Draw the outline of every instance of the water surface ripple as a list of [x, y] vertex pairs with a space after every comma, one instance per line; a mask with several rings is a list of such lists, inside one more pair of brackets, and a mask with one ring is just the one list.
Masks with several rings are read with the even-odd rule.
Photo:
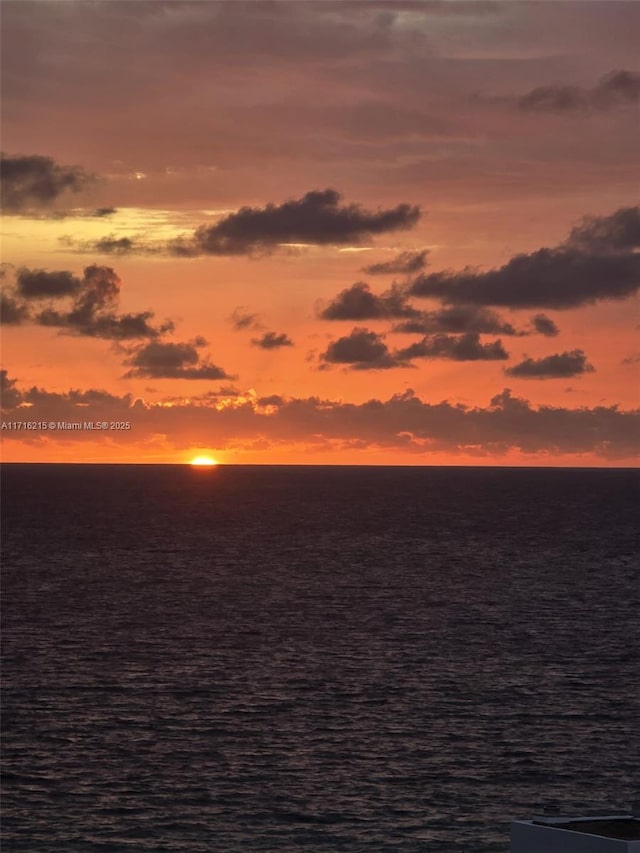
[[505, 853], [510, 820], [547, 809], [563, 812], [624, 807], [637, 796], [640, 743], [638, 681], [638, 474], [631, 471], [470, 469], [227, 467], [201, 471], [178, 466], [23, 466], [3, 466], [3, 785], [3, 850], [7, 853], [179, 853], [295, 853], [299, 851]]

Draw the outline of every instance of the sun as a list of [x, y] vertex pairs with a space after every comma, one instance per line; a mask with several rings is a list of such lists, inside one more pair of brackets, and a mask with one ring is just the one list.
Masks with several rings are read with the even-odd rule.
[[203, 455], [199, 455], [190, 460], [189, 464], [192, 466], [203, 467], [208, 467], [215, 466], [218, 464], [216, 460], [209, 456]]

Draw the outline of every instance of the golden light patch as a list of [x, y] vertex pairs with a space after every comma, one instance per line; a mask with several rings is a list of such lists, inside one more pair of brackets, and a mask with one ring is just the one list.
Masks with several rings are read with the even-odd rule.
[[189, 465], [199, 467], [208, 467], [215, 466], [218, 464], [216, 460], [209, 456], [203, 455], [199, 455], [190, 460]]

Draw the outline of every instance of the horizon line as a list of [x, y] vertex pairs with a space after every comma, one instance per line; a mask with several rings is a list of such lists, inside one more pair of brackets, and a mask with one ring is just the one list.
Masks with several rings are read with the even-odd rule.
[[218, 468], [246, 467], [261, 468], [392, 468], [431, 468], [450, 469], [461, 468], [519, 470], [617, 470], [640, 471], [640, 463], [636, 465], [526, 465], [510, 464], [506, 465], [494, 464], [483, 465], [479, 464], [434, 464], [374, 463], [316, 463], [308, 462], [298, 463], [234, 462], [219, 462], [205, 466], [197, 466], [188, 461], [180, 462], [156, 462], [144, 461], [132, 462], [116, 461], [112, 462], [104, 461], [0, 461], [0, 466], [20, 465], [101, 466], [121, 466], [139, 467], [144, 466], [181, 467], [211, 470]]

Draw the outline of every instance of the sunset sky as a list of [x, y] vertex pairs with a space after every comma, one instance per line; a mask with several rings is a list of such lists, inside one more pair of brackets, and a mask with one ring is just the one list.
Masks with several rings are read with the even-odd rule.
[[[2, 309], [3, 459], [9, 461], [182, 462], [204, 453], [223, 463], [553, 465], [635, 465], [640, 447], [640, 207], [640, 2], [491, 2], [487, 0], [234, 2], [77, 2], [2, 0]], [[62, 429], [60, 423], [107, 423], [106, 430]], [[54, 429], [5, 426], [54, 422]]]

